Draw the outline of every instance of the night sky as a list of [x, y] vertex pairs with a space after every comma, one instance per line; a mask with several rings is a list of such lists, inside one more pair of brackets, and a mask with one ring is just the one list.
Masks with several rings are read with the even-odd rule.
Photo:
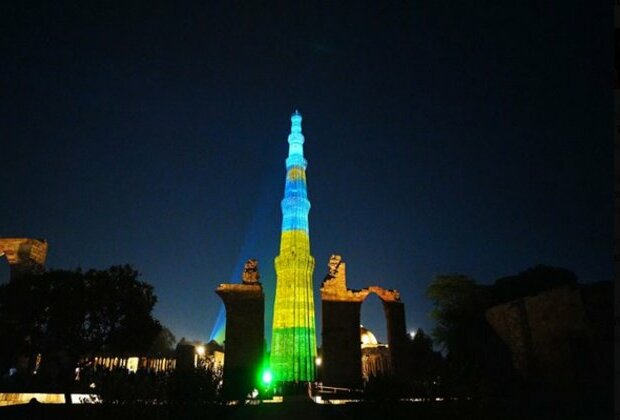
[[[220, 282], [239, 282], [243, 261], [257, 257], [266, 294], [266, 335], [270, 339], [274, 288], [273, 259], [278, 252], [290, 113], [297, 108], [303, 115], [309, 196], [311, 245], [316, 264], [314, 279], [317, 325], [320, 329], [319, 285], [327, 272], [328, 255], [339, 252], [347, 263], [349, 287], [359, 288], [374, 284], [400, 290], [409, 329], [432, 329], [425, 289], [436, 274], [460, 272], [485, 284], [540, 263], [570, 268], [584, 282], [612, 280], [612, 4], [608, 1], [453, 2], [422, 0], [391, 7], [377, 2], [345, 6], [331, 3], [221, 2], [220, 6], [121, 5], [98, 9], [86, 2], [3, 2], [0, 6], [0, 161], [2, 169], [0, 235], [44, 238], [49, 241], [48, 268], [102, 268], [121, 263], [133, 264], [160, 297], [154, 314], [179, 337], [208, 340], [221, 304], [214, 290]], [[387, 340], [379, 298], [373, 295], [362, 308], [362, 321], [383, 341]], [[9, 275], [4, 263], [0, 276]]]

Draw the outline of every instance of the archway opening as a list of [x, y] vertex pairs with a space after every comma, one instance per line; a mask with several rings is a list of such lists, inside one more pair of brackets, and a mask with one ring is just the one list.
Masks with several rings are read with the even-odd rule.
[[374, 293], [370, 293], [362, 303], [360, 313], [361, 311], [360, 319], [362, 325], [373, 333], [379, 343], [387, 343], [387, 331], [386, 320], [382, 300]]
[[388, 375], [390, 370], [390, 355], [388, 346], [387, 331], [387, 322], [383, 306], [383, 301], [374, 293], [370, 293], [362, 304], [360, 317], [361, 321], [360, 332], [361, 361], [363, 382], [367, 383], [377, 379]]

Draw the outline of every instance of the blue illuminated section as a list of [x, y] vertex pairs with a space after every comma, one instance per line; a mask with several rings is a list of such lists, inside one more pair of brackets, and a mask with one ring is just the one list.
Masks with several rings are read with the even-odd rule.
[[281, 205], [283, 217], [282, 231], [303, 231], [309, 234], [308, 216], [310, 208], [310, 203], [307, 197], [306, 174], [307, 162], [304, 157], [303, 152], [304, 137], [301, 129], [302, 118], [301, 114], [296, 110], [291, 117], [291, 131], [288, 137], [289, 149], [289, 153], [286, 162], [287, 173], [284, 196]]
[[298, 110], [291, 115], [291, 132], [288, 137], [289, 149], [289, 155], [286, 161], [287, 170], [294, 166], [301, 166], [305, 170], [307, 163], [303, 155], [303, 144], [305, 139], [302, 133], [301, 122], [302, 124], [302, 117]]
[[283, 199], [281, 204], [283, 216], [283, 220], [282, 231], [301, 230], [307, 233], [309, 232], [308, 216], [310, 205], [308, 200]]

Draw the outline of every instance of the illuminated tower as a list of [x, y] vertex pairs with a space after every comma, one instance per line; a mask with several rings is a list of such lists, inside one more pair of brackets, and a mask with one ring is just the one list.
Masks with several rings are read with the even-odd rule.
[[283, 216], [281, 237], [280, 254], [275, 258], [276, 286], [271, 353], [271, 365], [275, 380], [286, 382], [314, 381], [316, 349], [315, 318], [312, 279], [315, 261], [310, 254], [308, 215], [310, 208], [310, 203], [307, 197], [306, 177], [305, 172], [307, 164], [303, 154], [304, 137], [301, 128], [302, 115], [297, 111], [291, 117], [291, 132], [288, 137], [289, 153], [285, 163], [287, 171], [284, 196], [281, 206]]

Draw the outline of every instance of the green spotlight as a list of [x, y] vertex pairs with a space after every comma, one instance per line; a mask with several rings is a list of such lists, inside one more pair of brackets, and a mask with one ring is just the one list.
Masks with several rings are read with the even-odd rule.
[[262, 375], [262, 381], [265, 386], [269, 386], [271, 383], [273, 378], [270, 370], [265, 370]]

